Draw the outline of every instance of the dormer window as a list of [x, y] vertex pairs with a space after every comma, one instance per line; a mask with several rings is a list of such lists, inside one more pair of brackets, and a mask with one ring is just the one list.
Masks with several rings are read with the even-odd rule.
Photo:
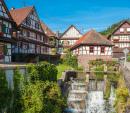
[[120, 32], [123, 33], [124, 32], [124, 28], [120, 28]]

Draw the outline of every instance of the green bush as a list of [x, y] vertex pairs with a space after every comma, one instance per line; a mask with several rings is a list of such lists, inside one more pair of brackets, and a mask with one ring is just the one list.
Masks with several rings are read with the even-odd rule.
[[101, 58], [99, 58], [98, 61], [103, 61], [103, 59]]
[[127, 59], [128, 62], [130, 62], [130, 56], [128, 56]]
[[50, 52], [57, 54], [58, 54], [58, 52], [55, 48]]
[[22, 102], [23, 108], [25, 113], [40, 113], [38, 112], [45, 113], [61, 113], [63, 108], [67, 107], [66, 106], [66, 102], [67, 100], [66, 96], [65, 96], [60, 93], [60, 89], [57, 84], [58, 83], [55, 83], [47, 81], [46, 82], [36, 81], [36, 83], [34, 84], [31, 83], [26, 86], [26, 89], [23, 95], [22, 96]]
[[79, 67], [75, 67], [75, 70], [83, 70], [85, 69], [81, 66]]
[[28, 74], [29, 74], [30, 78], [30, 80], [32, 83], [36, 81], [34, 80], [40, 80], [44, 81], [49, 80], [47, 81], [52, 81], [56, 82], [57, 80], [57, 69], [55, 65], [51, 64], [52, 65], [39, 64], [35, 65], [33, 64], [29, 64], [26, 69]]

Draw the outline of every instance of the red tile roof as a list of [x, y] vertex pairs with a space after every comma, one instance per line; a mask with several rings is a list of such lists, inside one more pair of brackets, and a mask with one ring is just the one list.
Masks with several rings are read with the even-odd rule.
[[9, 11], [12, 17], [17, 24], [18, 25], [20, 25], [28, 15], [30, 12], [34, 7], [35, 6], [31, 6], [29, 7], [22, 8], [16, 9], [14, 9]]
[[107, 36], [103, 36], [107, 39], [109, 37]]
[[46, 30], [46, 34], [49, 36], [53, 36], [56, 37], [55, 33], [51, 31], [48, 27], [49, 26], [46, 26], [41, 20], [40, 22], [42, 27], [45, 33]]
[[82, 36], [82, 33], [76, 28], [77, 27], [72, 24], [63, 34], [58, 38], [60, 38], [72, 27], [74, 27]]
[[113, 46], [114, 44], [110, 41], [105, 38], [100, 34], [94, 30], [92, 28], [91, 30], [81, 37], [75, 44], [71, 46], [71, 49], [80, 44], [90, 45], [94, 44], [92, 45], [109, 45]]

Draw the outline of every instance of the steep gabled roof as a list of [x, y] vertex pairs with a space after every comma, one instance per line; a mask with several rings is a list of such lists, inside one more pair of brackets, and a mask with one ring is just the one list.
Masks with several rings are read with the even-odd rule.
[[84, 35], [73, 45], [72, 45], [70, 49], [72, 49], [79, 45], [83, 44], [84, 45], [106, 45], [113, 46], [114, 44], [110, 41], [105, 38], [100, 34], [94, 30], [92, 29]]
[[28, 7], [22, 8], [10, 10], [9, 12], [10, 12], [12, 17], [17, 24], [19, 26], [25, 19], [29, 14], [30, 12], [34, 7], [35, 6], [32, 6]]
[[50, 31], [52, 30], [47, 27], [49, 26], [46, 26], [41, 20], [40, 22], [42, 27], [45, 33], [46, 30], [46, 34], [49, 36], [53, 36], [56, 37], [55, 33], [52, 31]]
[[60, 38], [72, 27], [74, 27], [82, 36], [82, 33], [76, 28], [77, 27], [72, 24], [63, 34], [58, 38]]
[[108, 36], [108, 40], [109, 39], [111, 35], [115, 33], [124, 23], [128, 23], [130, 26], [130, 22], [129, 22], [126, 20], [124, 20], [112, 33]]
[[10, 19], [10, 20], [14, 21], [6, 5], [4, 1], [5, 0], [1, 0], [1, 2], [8, 15]]

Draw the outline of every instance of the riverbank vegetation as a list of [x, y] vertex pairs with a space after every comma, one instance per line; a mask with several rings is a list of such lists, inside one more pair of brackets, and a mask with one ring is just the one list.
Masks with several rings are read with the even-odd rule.
[[126, 107], [127, 106], [129, 106], [130, 104], [130, 100], [129, 102], [130, 98], [129, 95], [129, 91], [126, 87], [124, 80], [123, 80], [121, 75], [120, 75], [117, 85], [116, 95], [117, 101], [116, 99], [115, 104], [116, 112], [119, 113], [125, 113]]
[[70, 49], [68, 49], [64, 52], [65, 54], [63, 58], [60, 62], [61, 62], [61, 64], [57, 66], [58, 74], [57, 75], [57, 79], [61, 78], [62, 74], [62, 72], [63, 72], [68, 69], [82, 70], [84, 70], [84, 68], [82, 67], [78, 67], [78, 64], [77, 55], [74, 55], [72, 56]]
[[[38, 113], [40, 112], [45, 113], [43, 112], [50, 113], [61, 113], [62, 111], [66, 106], [67, 97], [66, 96], [61, 94], [60, 92], [60, 88], [57, 84], [57, 69], [55, 65], [50, 65], [40, 64], [36, 65], [30, 64], [26, 67], [26, 69], [25, 73], [22, 73], [17, 67], [14, 71], [13, 79], [14, 85], [14, 89], [8, 89], [7, 84], [6, 78], [4, 70], [0, 70], [3, 73], [0, 73], [0, 77], [3, 79], [0, 78], [0, 84], [4, 80], [5, 83], [2, 85], [5, 85], [1, 87], [3, 87], [2, 90], [0, 85], [0, 92], [4, 92], [2, 93], [6, 95], [0, 96], [0, 99], [0, 106], [0, 110], [1, 110], [5, 107], [7, 108], [7, 113]], [[12, 105], [10, 105], [9, 100], [9, 98], [12, 102]], [[7, 106], [3, 106], [2, 106], [2, 104], [5, 105]], [[4, 100], [3, 103], [1, 100]], [[8, 91], [8, 95], [7, 93]]]

